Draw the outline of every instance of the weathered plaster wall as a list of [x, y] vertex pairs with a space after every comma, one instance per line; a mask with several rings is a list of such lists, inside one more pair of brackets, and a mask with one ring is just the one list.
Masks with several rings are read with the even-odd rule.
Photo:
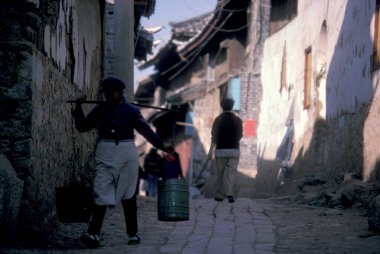
[[[380, 179], [380, 143], [378, 140], [380, 133], [380, 110], [380, 98], [379, 89], [375, 89], [375, 95], [371, 103], [367, 109], [367, 118], [364, 124], [363, 154], [364, 158], [363, 173], [363, 178], [366, 180], [371, 181]], [[379, 76], [377, 72], [374, 79], [374, 83], [378, 83]]]
[[205, 153], [207, 154], [209, 150], [211, 143], [211, 130], [214, 119], [222, 112], [219, 104], [220, 100], [220, 94], [219, 89], [214, 89], [208, 92], [204, 97], [194, 101], [194, 110], [193, 108], [194, 115], [193, 119], [196, 132], [197, 132], [200, 144], [194, 151], [194, 166], [193, 164], [195, 170], [200, 169], [200, 166], [205, 159]]
[[[312, 127], [314, 119], [313, 114], [315, 109], [313, 104], [311, 110], [304, 110], [303, 103], [304, 69], [304, 53], [307, 48], [316, 44], [323, 18], [323, 12], [317, 8], [300, 10], [297, 18], [291, 22], [281, 30], [268, 38], [265, 43], [262, 73], [263, 91], [263, 99], [261, 106], [260, 123], [258, 127], [259, 145], [262, 149], [266, 148], [262, 158], [271, 160], [275, 159], [277, 148], [282, 140], [286, 130], [286, 121], [288, 117], [293, 115], [295, 125], [297, 129], [296, 134], [296, 140], [301, 138], [310, 126]], [[287, 80], [285, 89], [280, 92], [281, 84], [281, 73], [284, 47], [286, 51]], [[309, 120], [312, 120], [310, 124]]]
[[[375, 95], [376, 78], [372, 85], [370, 63], [372, 51], [373, 32], [371, 30], [374, 15], [375, 1], [349, 1], [345, 0], [335, 1], [321, 0], [323, 1], [299, 1], [298, 16], [282, 29], [268, 38], [265, 43], [263, 67], [262, 71], [263, 93], [258, 131], [258, 142], [260, 153], [259, 163], [270, 165], [267, 171], [275, 171], [278, 166], [276, 162], [276, 152], [286, 132], [289, 118], [294, 120], [294, 146], [291, 159], [294, 164], [295, 174], [299, 177], [309, 175], [336, 175], [343, 172], [363, 173], [363, 165], [373, 165], [377, 157], [374, 132], [368, 130], [376, 128], [376, 114], [372, 108], [372, 114], [368, 114], [369, 107]], [[308, 110], [303, 108], [304, 87], [305, 49], [312, 48], [312, 71], [311, 106]], [[283, 68], [284, 53], [286, 66], [286, 86], [281, 91], [281, 72]], [[369, 153], [372, 162], [366, 162]], [[326, 61], [326, 72], [322, 69]], [[273, 189], [275, 184], [275, 177], [272, 182]]]
[[54, 188], [76, 182], [89, 183], [95, 137], [95, 133], [80, 134], [74, 129], [71, 113], [72, 107], [64, 101], [83, 95], [93, 98], [97, 96], [97, 85], [102, 73], [102, 7], [99, 1], [84, 0], [72, 1], [55, 1], [47, 2], [33, 1], [29, 3], [15, 3], [6, 0], [0, 4], [2, 10], [1, 63], [12, 63], [1, 71], [0, 98], [1, 107], [0, 122], [0, 149], [10, 161], [19, 178], [25, 181], [18, 223], [20, 236], [31, 243], [36, 244], [46, 241], [53, 230], [56, 220]]

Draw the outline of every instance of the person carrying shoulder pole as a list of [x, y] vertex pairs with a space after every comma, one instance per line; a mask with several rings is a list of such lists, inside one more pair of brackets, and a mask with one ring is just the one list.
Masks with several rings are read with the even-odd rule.
[[239, 143], [242, 136], [243, 127], [242, 126], [242, 120], [232, 112], [234, 100], [230, 98], [225, 98], [221, 100], [220, 105], [223, 111], [213, 122], [211, 134], [212, 147], [215, 147], [214, 153], [216, 168], [216, 179], [215, 186], [216, 194], [214, 200], [221, 202], [226, 196], [231, 204], [234, 202], [234, 192], [233, 194], [235, 180], [240, 156]]
[[121, 80], [111, 77], [107, 77], [100, 82], [101, 90], [107, 102], [95, 106], [87, 116], [84, 115], [81, 105], [85, 100], [85, 95], [76, 100], [76, 105], [73, 114], [77, 130], [82, 133], [96, 128], [98, 132], [98, 137], [95, 156], [95, 174], [93, 182], [94, 201], [91, 219], [88, 226], [87, 233], [81, 236], [81, 240], [90, 247], [98, 247], [100, 242], [100, 234], [107, 207], [116, 205], [120, 201], [122, 205], [125, 219], [127, 233], [129, 237], [128, 244], [137, 244], [141, 241], [138, 235], [136, 196], [136, 190], [138, 178], [139, 167], [138, 152], [134, 142], [134, 128], [138, 132], [150, 143], [157, 148], [169, 153], [174, 151], [173, 146], [165, 146], [163, 141], [158, 137], [150, 127], [142, 116], [139, 108], [126, 101], [122, 95], [125, 85]]

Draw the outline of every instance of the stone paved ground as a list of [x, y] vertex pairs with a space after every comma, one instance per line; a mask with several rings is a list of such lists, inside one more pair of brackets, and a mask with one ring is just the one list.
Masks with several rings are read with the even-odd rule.
[[362, 211], [334, 209], [311, 206], [307, 206], [279, 203], [266, 200], [262, 200], [263, 207], [266, 215], [270, 217], [276, 227], [276, 244], [274, 249], [274, 253], [345, 253], [376, 254], [380, 253], [380, 235], [375, 235], [368, 231], [368, 226], [366, 213]]
[[251, 253], [255, 254], [278, 253], [380, 253], [380, 236], [371, 234], [367, 229], [367, 219], [363, 213], [357, 212], [296, 205], [277, 200], [238, 198], [235, 204], [230, 204], [225, 201], [221, 203], [216, 202], [210, 199], [191, 200], [190, 220], [183, 222], [162, 222], [157, 220], [157, 212], [155, 199], [144, 197], [138, 197], [139, 213], [139, 234], [142, 240], [141, 244], [136, 246], [128, 246], [124, 228], [124, 221], [120, 206], [109, 210], [104, 224], [101, 247], [95, 250], [85, 248], [78, 239], [85, 228], [83, 224], [61, 224], [59, 230], [60, 234], [51, 247], [46, 249], [0, 249], [0, 253], [16, 254], [21, 253], [111, 253], [134, 253], [138, 254], [159, 253], [182, 253], [197, 254], [201, 253], [220, 254], [227, 253], [238, 254]]

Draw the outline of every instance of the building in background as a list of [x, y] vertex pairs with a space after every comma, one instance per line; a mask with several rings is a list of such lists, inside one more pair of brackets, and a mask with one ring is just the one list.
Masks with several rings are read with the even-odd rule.
[[180, 155], [184, 171], [192, 181], [192, 185], [201, 189], [206, 196], [211, 196], [213, 191], [212, 184], [206, 182], [212, 180], [210, 167], [212, 163], [206, 164], [209, 149], [211, 141], [211, 128], [213, 120], [220, 112], [220, 99], [231, 95], [236, 101], [234, 111], [245, 120], [245, 135], [241, 147], [243, 159], [240, 164], [239, 171], [242, 177], [238, 191], [241, 195], [250, 195], [253, 191], [247, 191], [242, 194], [244, 187], [253, 188], [248, 182], [245, 187], [242, 179], [251, 179], [254, 174], [256, 161], [255, 150], [255, 119], [249, 116], [247, 108], [248, 97], [241, 92], [248, 88], [245, 66], [248, 56], [246, 52], [248, 44], [248, 31], [250, 19], [250, 1], [219, 1], [213, 12], [195, 17], [184, 21], [171, 23], [172, 31], [172, 39], [153, 57], [139, 66], [142, 69], [154, 65], [156, 72], [141, 81], [135, 95], [136, 101], [175, 108], [181, 112], [176, 115], [169, 113], [152, 113], [147, 117], [156, 127], [159, 134], [166, 139], [173, 140]]

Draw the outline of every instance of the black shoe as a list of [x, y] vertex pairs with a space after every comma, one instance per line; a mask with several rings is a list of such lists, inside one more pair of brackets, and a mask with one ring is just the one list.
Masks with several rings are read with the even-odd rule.
[[214, 198], [214, 200], [218, 202], [222, 202], [224, 200], [221, 198]]
[[140, 239], [138, 235], [133, 235], [135, 236], [129, 236], [129, 238], [128, 245], [135, 245], [140, 243]]
[[231, 196], [227, 196], [229, 204], [230, 203], [234, 203], [235, 201], [233, 197]]
[[83, 233], [80, 239], [80, 240], [89, 247], [92, 248], [98, 248], [100, 244], [100, 236], [98, 235], [85, 233], [84, 235]]

